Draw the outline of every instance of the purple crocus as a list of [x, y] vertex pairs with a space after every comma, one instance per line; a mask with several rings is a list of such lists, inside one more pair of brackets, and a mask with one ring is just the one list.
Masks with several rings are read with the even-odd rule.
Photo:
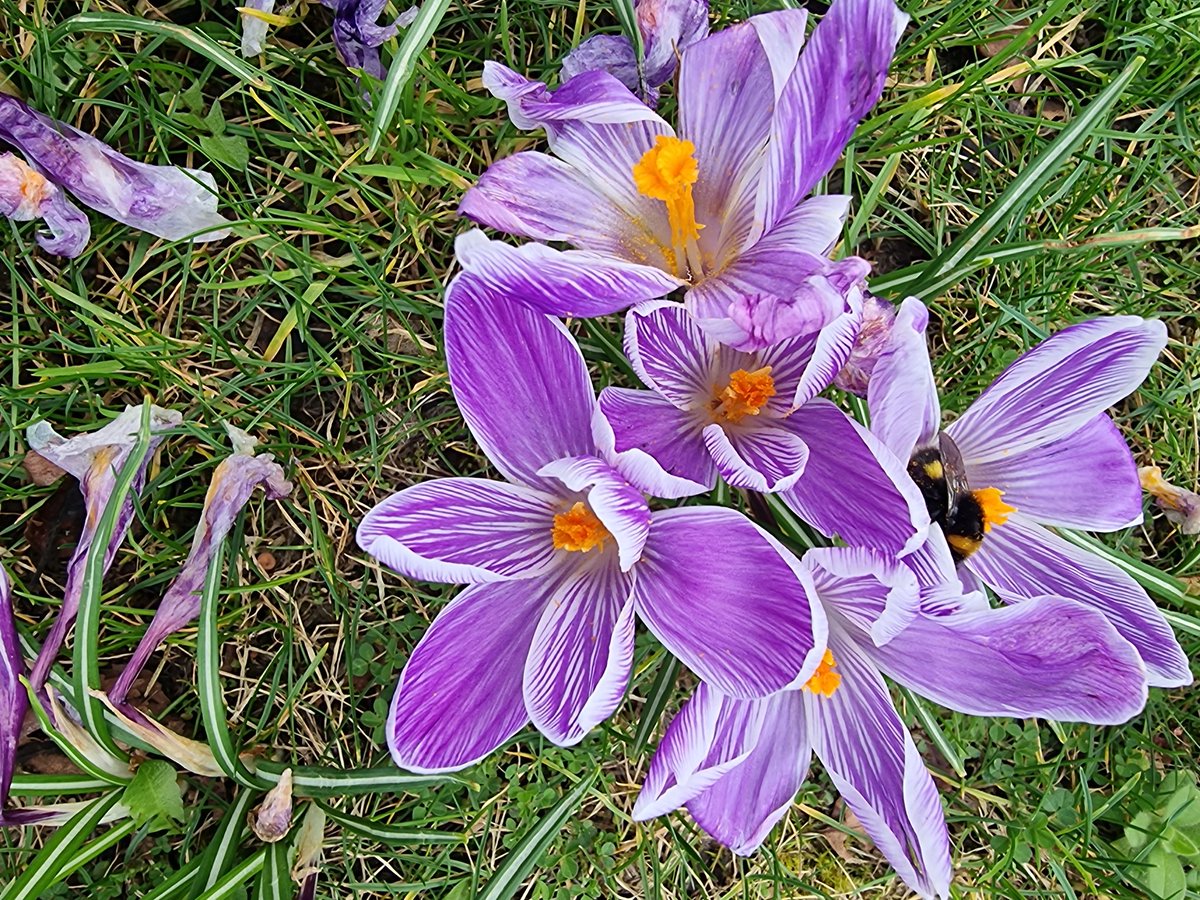
[[334, 12], [333, 30], [334, 43], [341, 60], [348, 68], [360, 70], [377, 79], [384, 79], [386, 72], [380, 57], [379, 48], [397, 34], [399, 28], [408, 26], [416, 17], [418, 9], [413, 7], [403, 13], [392, 23], [385, 25], [377, 24], [388, 0], [321, 0], [322, 4]]
[[211, 175], [197, 170], [147, 164], [131, 160], [94, 137], [36, 111], [12, 96], [0, 93], [0, 141], [20, 151], [30, 166], [17, 166], [12, 158], [0, 157], [0, 212], [20, 221], [43, 217], [51, 235], [38, 234], [38, 243], [49, 252], [74, 258], [83, 251], [91, 231], [87, 219], [60, 191], [65, 190], [86, 205], [119, 222], [169, 240], [213, 241], [227, 236], [227, 220], [217, 213], [216, 184]]
[[290, 493], [291, 486], [271, 454], [254, 454], [257, 440], [239, 429], [226, 425], [234, 451], [215, 468], [189, 554], [181, 570], [164, 595], [153, 619], [109, 695], [114, 704], [121, 705], [149, 657], [167, 636], [184, 627], [199, 614], [201, 589], [213, 557], [255, 489], [261, 485], [270, 499], [278, 499]]
[[1125, 440], [1104, 410], [1139, 387], [1167, 340], [1163, 322], [1127, 316], [1097, 318], [1065, 328], [1020, 357], [956, 420], [940, 432], [940, 407], [925, 340], [928, 312], [920, 301], [909, 298], [900, 308], [892, 333], [892, 349], [877, 362], [867, 391], [872, 430], [899, 458], [910, 460], [908, 469], [922, 489], [931, 516], [945, 534], [965, 579], [984, 583], [1008, 603], [1051, 593], [1075, 599], [1101, 610], [1142, 655], [1152, 686], [1173, 687], [1193, 680], [1185, 656], [1168, 623], [1147, 594], [1126, 572], [1055, 534], [1054, 528], [1112, 532], [1142, 521], [1142, 501], [1137, 468]]
[[814, 751], [849, 808], [906, 884], [924, 897], [948, 897], [951, 868], [948, 838], [937, 791], [905, 726], [894, 707], [882, 673], [954, 709], [978, 715], [1040, 716], [1105, 724], [1123, 722], [1141, 710], [1147, 698], [1145, 672], [1135, 649], [1099, 614], [1078, 603], [1051, 596], [995, 611], [978, 594], [962, 595], [946, 545], [932, 543], [902, 565], [857, 547], [811, 550], [801, 562], [808, 593], [818, 599], [827, 617], [828, 649], [813, 677], [802, 686], [759, 700], [734, 699], [702, 684], [667, 729], [634, 809], [634, 818], [647, 819], [685, 805], [704, 830], [739, 854], [752, 853], [787, 810], [806, 776]]
[[807, 15], [801, 9], [767, 13], [713, 34], [683, 50], [678, 83], [678, 132], [605, 71], [583, 72], [553, 93], [498, 63], [485, 63], [484, 84], [507, 103], [511, 120], [520, 129], [544, 128], [553, 156], [530, 150], [493, 163], [464, 197], [459, 212], [481, 224], [540, 242], [564, 242], [575, 249], [557, 250], [537, 244], [514, 247], [473, 234], [462, 237], [456, 250], [463, 268], [496, 289], [519, 297], [551, 315], [600, 315], [686, 288], [686, 302], [702, 319], [741, 326], [741, 340], [724, 335], [725, 342], [749, 348], [797, 334], [797, 323], [812, 325], [806, 307], [843, 291], [862, 260], [833, 263], [824, 258], [839, 236], [849, 198], [829, 195], [803, 199], [833, 167], [858, 122], [880, 97], [895, 45], [908, 19], [891, 0], [836, 0], [801, 53]]
[[4, 568], [0, 565], [0, 819], [2, 821], [14, 772], [17, 747], [27, 707], [26, 691], [19, 678], [28, 674], [17, 633], [12, 603], [11, 582]]
[[760, 697], [810, 675], [821, 656], [813, 633], [824, 626], [818, 612], [786, 599], [800, 591], [795, 558], [741, 513], [723, 508], [688, 507], [651, 512], [642, 494], [600, 456], [592, 435], [597, 403], [583, 357], [562, 323], [507, 298], [497, 297], [462, 275], [447, 290], [444, 329], [450, 383], [469, 429], [506, 481], [449, 477], [418, 484], [388, 498], [368, 513], [357, 532], [360, 547], [408, 578], [469, 584], [438, 616], [408, 659], [391, 706], [386, 733], [393, 757], [400, 767], [419, 772], [454, 770], [477, 762], [517, 733], [530, 719], [547, 738], [560, 745], [572, 745], [615, 710], [625, 690], [632, 666], [635, 616], [699, 676], [735, 697]]
[[563, 58], [560, 79], [563, 84], [586, 71], [604, 71], [612, 75], [652, 108], [657, 105], [659, 90], [675, 73], [681, 53], [689, 46], [708, 35], [709, 0], [639, 0], [635, 6], [636, 20], [642, 43], [642, 56], [640, 61], [629, 38], [624, 35], [596, 35], [585, 40]]
[[712, 489], [718, 473], [733, 487], [777, 493], [806, 520], [828, 534], [895, 552], [908, 552], [923, 543], [929, 522], [920, 493], [906, 476], [903, 462], [829, 401], [815, 398], [829, 384], [848, 356], [860, 320], [857, 311], [843, 314], [818, 335], [790, 338], [759, 351], [741, 351], [718, 343], [683, 306], [667, 301], [650, 301], [628, 311], [624, 347], [635, 371], [650, 391], [609, 387], [600, 392], [599, 405], [609, 429], [597, 432], [606, 450], [614, 451], [619, 467], [662, 497], [683, 497]]

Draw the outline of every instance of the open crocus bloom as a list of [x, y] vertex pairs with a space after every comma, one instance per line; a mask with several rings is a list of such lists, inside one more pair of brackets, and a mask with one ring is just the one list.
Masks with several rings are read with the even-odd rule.
[[815, 396], [828, 386], [848, 356], [860, 318], [847, 312], [818, 335], [784, 340], [762, 351], [741, 351], [718, 343], [682, 305], [652, 300], [628, 311], [625, 334], [626, 354], [649, 391], [605, 387], [598, 402], [609, 430], [597, 429], [602, 445], [614, 453], [618, 467], [662, 497], [681, 497], [712, 489], [718, 473], [733, 487], [779, 493], [799, 514], [825, 533], [894, 552], [913, 550], [923, 542], [929, 522], [920, 493], [905, 474], [903, 462], [834, 405]]
[[893, 703], [880, 671], [954, 709], [984, 715], [1042, 716], [1102, 723], [1123, 722], [1140, 711], [1146, 700], [1145, 674], [1136, 650], [1097, 612], [1054, 596], [999, 610], [989, 610], [980, 596], [961, 596], [947, 547], [933, 544], [911, 557], [912, 569], [855, 547], [811, 550], [802, 563], [809, 595], [817, 597], [827, 617], [828, 647], [819, 668], [805, 685], [759, 700], [734, 699], [702, 684], [670, 725], [652, 763], [633, 815], [644, 820], [685, 805], [704, 830], [739, 854], [751, 854], [789, 808], [815, 752], [846, 803], [906, 884], [925, 897], [948, 897], [951, 870], [948, 837], [936, 789]]
[[[64, 199], [50, 193], [47, 182], [71, 193], [77, 200], [115, 220], [166, 239], [175, 240], [191, 237], [198, 242], [225, 238], [227, 221], [216, 212], [217, 198], [215, 182], [210, 174], [195, 170], [135, 162], [99, 140], [67, 124], [42, 115], [14, 97], [0, 93], [0, 141], [20, 150], [41, 181], [24, 174], [28, 188], [22, 192], [30, 202], [23, 214], [37, 212], [44, 216], [55, 237], [38, 241], [46, 250], [68, 256], [78, 255], [86, 244], [89, 232], [85, 217]], [[0, 207], [7, 201], [0, 175]]]
[[[836, 0], [801, 55], [806, 14], [798, 9], [760, 15], [692, 44], [683, 51], [678, 82], [678, 132], [607, 72], [583, 72], [553, 93], [497, 63], [485, 64], [484, 85], [507, 102], [511, 120], [521, 129], [544, 128], [554, 156], [525, 151], [494, 163], [464, 198], [459, 212], [479, 223], [535, 241], [565, 242], [576, 249], [559, 251], [537, 243], [515, 248], [473, 233], [461, 237], [456, 251], [465, 271], [554, 315], [600, 315], [687, 287], [686, 303], [703, 319], [741, 328], [740, 340], [725, 333], [726, 343], [756, 347], [800, 333], [792, 329], [813, 318], [789, 310], [819, 305], [861, 280], [862, 260], [831, 263], [825, 256], [839, 235], [849, 199], [839, 196], [805, 197], [833, 166], [858, 122], [880, 96], [893, 51], [907, 20], [891, 0]], [[770, 333], [745, 326], [761, 321], [772, 325]]]
[[892, 333], [892, 349], [876, 363], [867, 392], [873, 432], [900, 458], [910, 460], [909, 471], [923, 491], [932, 519], [940, 525], [961, 568], [1010, 603], [1050, 593], [1071, 598], [1099, 609], [1140, 652], [1152, 686], [1178, 686], [1192, 682], [1187, 660], [1170, 627], [1147, 593], [1129, 576], [1110, 563], [1054, 534], [1053, 527], [1111, 532], [1142, 521], [1142, 503], [1137, 468], [1125, 441], [1104, 410], [1139, 387], [1167, 340], [1163, 323], [1129, 316], [1097, 318], [1067, 328], [1051, 336], [1008, 367], [960, 417], [940, 433], [940, 407], [925, 340], [928, 313], [920, 301], [911, 298], [901, 305]]
[[592, 436], [597, 405], [584, 360], [562, 324], [519, 303], [492, 295], [463, 275], [447, 291], [444, 328], [448, 372], [457, 402], [475, 438], [507, 482], [470, 478], [446, 478], [418, 484], [388, 498], [368, 513], [357, 532], [361, 548], [407, 577], [468, 585], [435, 620], [408, 660], [392, 703], [387, 730], [392, 756], [403, 769], [426, 772], [463, 768], [495, 750], [531, 720], [554, 743], [572, 745], [613, 712], [624, 693], [632, 665], [635, 615], [695, 673], [734, 697], [761, 697], [811, 674], [819, 662], [820, 613], [789, 599], [801, 591], [796, 559], [739, 511], [692, 506], [651, 513], [641, 492], [599, 456]]
[[709, 0], [638, 0], [635, 6], [637, 26], [641, 36], [643, 53], [640, 66], [634, 47], [626, 35], [596, 35], [584, 41], [562, 60], [560, 79], [563, 83], [586, 71], [601, 70], [609, 73], [653, 107], [657, 104], [659, 88], [675, 74], [681, 52], [708, 34]]

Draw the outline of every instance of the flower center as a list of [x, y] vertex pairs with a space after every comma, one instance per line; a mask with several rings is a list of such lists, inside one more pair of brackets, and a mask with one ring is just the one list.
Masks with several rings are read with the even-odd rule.
[[769, 399], [777, 393], [771, 375], [771, 366], [765, 366], [752, 372], [740, 369], [731, 374], [729, 384], [715, 396], [713, 403], [714, 416], [732, 423], [740, 422], [747, 415], [758, 415]]
[[19, 204], [11, 215], [25, 220], [40, 217], [40, 207], [49, 195], [51, 188], [48, 180], [22, 160], [11, 154], [5, 154], [0, 157], [0, 164], [10, 169], [7, 175], [14, 181], [8, 181], [8, 185], [15, 188], [21, 199]]
[[611, 536], [600, 520], [581, 500], [575, 503], [568, 511], [555, 515], [552, 530], [553, 544], [555, 548], [575, 552], [587, 552], [596, 548], [602, 548], [604, 541]]
[[698, 164], [694, 155], [695, 147], [692, 142], [665, 135], [658, 135], [652, 148], [646, 151], [632, 170], [636, 188], [642, 195], [665, 203], [672, 232], [671, 238], [677, 270], [683, 271], [685, 262], [695, 267], [700, 264], [699, 248], [695, 243], [703, 226], [697, 224], [692, 190], [698, 178]]
[[827, 647], [817, 669], [811, 678], [805, 683], [804, 687], [814, 693], [826, 697], [831, 697], [840, 685], [841, 676], [833, 670], [837, 664], [831, 651]]

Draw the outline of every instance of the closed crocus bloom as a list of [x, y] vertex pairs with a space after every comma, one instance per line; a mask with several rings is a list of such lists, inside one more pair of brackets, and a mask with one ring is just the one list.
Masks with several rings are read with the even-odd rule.
[[1021, 606], [990, 611], [979, 594], [963, 594], [946, 546], [933, 542], [901, 564], [858, 548], [832, 548], [810, 551], [803, 560], [808, 595], [819, 599], [827, 620], [828, 644], [820, 666], [804, 685], [756, 701], [732, 698], [702, 684], [667, 729], [634, 809], [634, 818], [647, 819], [684, 805], [705, 831], [740, 855], [752, 853], [786, 812], [807, 775], [812, 753], [817, 755], [849, 809], [907, 885], [923, 897], [948, 897], [951, 869], [948, 836], [937, 791], [894, 705], [882, 673], [952, 708], [981, 715], [1051, 716], [1057, 719], [1105, 723], [1123, 722], [1142, 709], [1146, 698], [1145, 672], [1135, 649], [1096, 611], [1058, 597], [1039, 598]]
[[741, 513], [723, 508], [686, 507], [652, 512], [640, 490], [605, 460], [592, 435], [597, 403], [583, 357], [560, 322], [482, 288], [468, 276], [460, 276], [448, 290], [444, 320], [447, 366], [456, 401], [477, 442], [507, 481], [447, 477], [404, 489], [370, 510], [357, 531], [361, 548], [407, 577], [468, 585], [439, 615], [414, 650], [401, 675], [386, 728], [395, 763], [412, 771], [444, 771], [466, 767], [492, 752], [531, 721], [557, 745], [575, 744], [618, 707], [631, 674], [635, 618], [640, 618], [663, 644], [699, 675], [732, 696], [758, 698], [811, 674], [819, 661], [816, 634], [824, 625], [814, 609], [785, 600], [799, 590], [797, 559]]
[[1180, 686], [1192, 680], [1187, 660], [1167, 621], [1146, 593], [1126, 572], [1055, 534], [1054, 528], [1112, 532], [1142, 521], [1142, 500], [1137, 468], [1126, 442], [1104, 410], [1139, 387], [1167, 341], [1164, 323], [1130, 316], [1096, 318], [1061, 330], [1020, 357], [944, 432], [940, 427], [940, 407], [925, 340], [928, 313], [919, 300], [909, 299], [900, 308], [893, 331], [892, 349], [876, 364], [867, 393], [873, 432], [900, 458], [909, 460], [908, 471], [923, 492], [931, 517], [944, 533], [964, 579], [984, 583], [1008, 603], [1052, 593], [1098, 608], [1141, 653], [1152, 686]]
[[716, 341], [682, 305], [653, 300], [628, 311], [624, 347], [634, 369], [648, 390], [605, 387], [598, 402], [608, 429], [597, 432], [607, 450], [614, 452], [618, 466], [659, 496], [680, 497], [711, 490], [719, 473], [732, 487], [779, 493], [797, 513], [825, 533], [893, 552], [912, 551], [924, 541], [929, 522], [920, 493], [905, 475], [904, 463], [833, 404], [818, 397], [847, 359], [860, 323], [858, 311], [843, 314], [818, 335], [787, 339], [760, 351], [737, 350]]
[[895, 307], [886, 301], [869, 294], [864, 297], [862, 308], [862, 324], [848, 358], [843, 364], [834, 381], [834, 385], [840, 389], [861, 397], [866, 397], [871, 375], [878, 360], [890, 348], [892, 328], [896, 317]]
[[601, 315], [684, 288], [689, 309], [722, 331], [722, 340], [747, 349], [795, 336], [821, 322], [817, 310], [834, 319], [844, 308], [828, 301], [858, 281], [862, 260], [833, 263], [825, 257], [839, 236], [849, 200], [843, 196], [805, 197], [835, 164], [858, 122], [879, 98], [894, 49], [907, 19], [891, 0], [836, 0], [803, 49], [806, 15], [801, 9], [763, 14], [695, 42], [683, 50], [678, 81], [678, 129], [672, 127], [605, 71], [578, 74], [554, 93], [497, 63], [485, 64], [484, 84], [507, 103], [512, 122], [521, 129], [544, 128], [553, 155], [528, 150], [494, 163], [464, 198], [459, 212], [478, 223], [529, 239], [569, 243], [574, 249], [556, 250], [539, 243], [513, 247], [471, 232], [456, 247], [463, 269], [551, 314], [580, 316]]
[[[88, 238], [87, 220], [56, 191], [65, 190], [82, 203], [115, 220], [165, 239], [207, 241], [225, 238], [227, 221], [216, 212], [217, 198], [215, 182], [209, 173], [171, 166], [159, 166], [133, 161], [94, 137], [36, 111], [12, 96], [0, 94], [0, 141], [20, 151], [38, 176], [55, 187], [55, 191], [25, 173], [21, 176], [32, 186], [25, 191], [42, 195], [36, 209], [54, 233], [50, 240], [39, 237], [39, 243], [51, 252], [73, 257], [82, 252]], [[8, 177], [0, 176], [0, 205], [5, 202], [4, 184], [12, 184], [12, 164], [7, 162]]]

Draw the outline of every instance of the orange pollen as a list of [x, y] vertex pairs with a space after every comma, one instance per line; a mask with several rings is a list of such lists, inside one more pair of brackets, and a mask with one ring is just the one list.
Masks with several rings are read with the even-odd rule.
[[633, 176], [637, 189], [643, 196], [663, 201], [667, 207], [668, 217], [672, 230], [672, 244], [678, 250], [697, 238], [701, 227], [696, 221], [692, 189], [698, 178], [698, 164], [694, 155], [695, 147], [692, 142], [665, 135], [658, 135], [654, 144], [633, 167]]
[[17, 212], [24, 219], [40, 217], [40, 207], [53, 190], [48, 180], [22, 160], [11, 154], [0, 155], [0, 164], [8, 168], [8, 176], [17, 180], [16, 188], [22, 198], [21, 207]]
[[552, 531], [553, 544], [555, 548], [585, 553], [596, 548], [602, 548], [605, 541], [610, 535], [598, 517], [582, 502], [576, 502], [568, 511], [555, 515]]
[[976, 490], [972, 492], [982, 511], [984, 520], [984, 533], [989, 532], [993, 525], [1002, 525], [1006, 523], [1010, 515], [1015, 512], [1016, 508], [1003, 502], [1001, 498], [1004, 493], [998, 489], [993, 487]]
[[840, 685], [841, 676], [833, 670], [837, 665], [831, 650], [826, 649], [816, 671], [810, 679], [805, 683], [804, 687], [816, 694], [826, 697], [831, 697]]
[[748, 415], [758, 415], [769, 399], [776, 394], [774, 383], [770, 374], [772, 366], [765, 366], [752, 372], [740, 369], [731, 374], [728, 386], [718, 394], [714, 400], [714, 414], [735, 424]]

